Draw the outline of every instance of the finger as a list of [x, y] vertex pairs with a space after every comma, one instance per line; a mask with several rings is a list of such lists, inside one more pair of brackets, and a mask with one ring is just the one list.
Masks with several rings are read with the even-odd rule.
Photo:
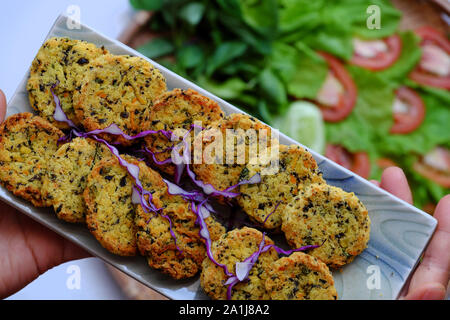
[[389, 167], [383, 171], [381, 179], [380, 187], [401, 199], [411, 204], [412, 204], [412, 194], [406, 177], [402, 169], [397, 167]]
[[3, 92], [4, 91], [0, 90], [0, 123], [2, 123], [4, 121], [6, 113], [6, 109], [7, 105], [6, 101], [6, 97]]
[[62, 257], [62, 261], [59, 263], [63, 263], [68, 261], [81, 259], [85, 258], [92, 257], [92, 255], [80, 247], [69, 241], [65, 239], [64, 240], [64, 251]]
[[434, 216], [438, 221], [438, 225], [436, 231], [431, 240], [426, 250], [422, 261], [415, 272], [411, 280], [408, 293], [405, 299], [423, 299], [427, 298], [440, 299], [444, 299], [446, 292], [446, 288], [449, 282], [450, 260], [450, 243], [449, 239], [450, 231], [450, 195], [446, 195], [439, 203], [436, 209]]
[[370, 182], [378, 187], [380, 187], [380, 182], [376, 180], [370, 180]]
[[446, 293], [446, 289], [442, 284], [438, 283], [427, 283], [422, 286], [412, 291], [410, 289], [410, 293], [405, 297], [401, 298], [401, 300], [443, 300], [445, 297]]

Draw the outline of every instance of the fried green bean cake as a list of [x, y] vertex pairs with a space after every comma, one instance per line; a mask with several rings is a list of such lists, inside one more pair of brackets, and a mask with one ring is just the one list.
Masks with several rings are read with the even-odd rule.
[[[131, 256], [137, 254], [136, 233], [137, 229], [134, 222], [137, 205], [133, 203], [132, 198], [134, 181], [126, 169], [121, 166], [117, 158], [113, 158], [100, 161], [95, 165], [87, 179], [87, 184], [84, 193], [87, 208], [86, 217], [86, 222], [89, 229], [99, 242], [108, 250], [113, 253], [124, 256]], [[160, 177], [158, 173], [147, 167], [144, 162], [139, 161], [131, 156], [122, 156], [126, 161], [139, 166], [139, 179], [146, 190], [158, 190], [155, 186], [159, 181]], [[157, 198], [158, 195], [156, 191], [153, 197]]]
[[87, 182], [87, 178], [95, 164], [102, 160], [111, 158], [112, 154], [105, 145], [92, 139], [76, 138], [74, 140], [61, 146], [52, 157], [49, 162], [47, 175], [44, 177], [43, 192], [51, 201], [57, 217], [68, 222], [77, 223], [85, 222], [86, 206], [83, 195]]
[[[176, 279], [190, 278], [197, 274], [201, 267], [203, 261], [206, 256], [206, 251], [204, 243], [199, 234], [200, 233], [199, 226], [196, 224], [197, 216], [192, 210], [190, 203], [186, 202], [181, 196], [175, 195], [171, 195], [166, 191], [168, 190], [161, 178], [160, 189], [163, 193], [155, 202], [158, 208], [162, 208], [162, 210], [156, 214], [144, 211], [141, 206], [137, 209], [136, 224], [138, 229], [137, 236], [138, 247], [142, 255], [147, 256], [148, 265], [165, 273]], [[225, 233], [225, 228], [210, 215], [204, 220], [207, 226], [212, 240], [218, 239], [221, 235]]]
[[47, 166], [51, 157], [58, 148], [58, 139], [65, 135], [61, 131], [39, 116], [35, 116], [30, 113], [19, 113], [8, 117], [4, 123], [0, 125], [0, 180], [5, 187], [17, 196], [29, 201], [35, 206], [42, 207], [51, 205], [50, 199], [44, 196], [42, 192], [43, 177], [47, 174]]
[[[212, 243], [212, 253], [214, 258], [218, 263], [226, 265], [229, 272], [235, 274], [235, 264], [243, 261], [257, 251], [263, 239], [263, 234], [259, 231], [252, 228], [245, 227], [241, 229], [235, 229], [224, 234], [217, 240]], [[240, 282], [233, 286], [231, 294], [231, 299], [236, 300], [267, 300], [271, 297], [266, 290], [265, 283], [274, 262], [278, 259], [278, 255], [274, 248], [270, 248], [268, 251], [261, 253], [257, 261], [249, 273], [248, 280]], [[212, 298], [218, 300], [223, 300], [227, 299], [227, 285], [224, 284], [228, 278], [223, 269], [208, 258], [205, 258], [200, 278], [200, 283], [205, 292]], [[266, 245], [270, 245], [274, 243], [269, 237], [265, 236], [264, 240]]]
[[74, 112], [72, 97], [75, 91], [79, 89], [82, 80], [91, 67], [91, 62], [97, 58], [107, 53], [106, 49], [96, 47], [94, 44], [79, 40], [58, 37], [54, 37], [47, 40], [41, 47], [32, 63], [30, 70], [30, 76], [26, 86], [29, 93], [29, 99], [31, 107], [38, 112], [40, 116], [47, 120], [59, 128], [64, 129], [68, 128], [67, 123], [55, 121], [53, 117], [55, 106], [50, 89], [54, 85], [54, 93], [59, 97], [62, 109], [66, 114], [76, 125], [80, 124]]
[[286, 206], [285, 212], [282, 216], [282, 229], [289, 244], [295, 248], [307, 245], [321, 245], [307, 253], [314, 256], [331, 267], [338, 268], [350, 262], [366, 248], [370, 234], [370, 221], [367, 210], [359, 199], [352, 193], [346, 192], [339, 188], [325, 184], [312, 184]]
[[251, 156], [258, 153], [260, 148], [270, 147], [272, 142], [271, 137], [271, 129], [255, 118], [245, 114], [231, 114], [223, 119], [216, 122], [198, 134], [194, 142], [194, 148], [203, 152], [194, 153], [194, 163], [192, 167], [198, 179], [205, 183], [210, 184], [217, 190], [223, 190], [235, 185], [243, 178], [242, 173]]
[[251, 218], [268, 229], [277, 230], [281, 227], [281, 218], [287, 204], [311, 183], [325, 183], [319, 170], [316, 162], [310, 153], [298, 145], [279, 145], [279, 152], [268, 153], [266, 162], [261, 160], [248, 164], [243, 170], [247, 170], [244, 178], [248, 178], [258, 173], [261, 174], [261, 182], [257, 184], [245, 184], [240, 186], [240, 195], [238, 198], [238, 203]]
[[272, 300], [337, 300], [337, 292], [334, 286], [334, 280], [330, 271], [326, 264], [322, 262], [318, 259], [302, 252], [293, 252], [290, 256], [281, 258], [273, 264], [265, 284], [267, 290]]
[[[85, 77], [80, 90], [75, 93], [73, 98], [75, 111], [78, 118], [87, 131], [107, 128], [110, 124], [115, 124], [126, 134], [132, 136], [141, 132], [144, 125], [148, 120], [149, 112], [155, 98], [166, 91], [166, 83], [162, 74], [151, 64], [143, 58], [123, 55], [119, 56], [107, 54], [100, 57], [92, 63], [92, 69]], [[126, 145], [131, 145], [130, 141], [120, 136], [114, 136], [104, 132], [101, 136], [109, 142], [116, 142]]]
[[[146, 130], [161, 130], [170, 131], [179, 136], [184, 136], [184, 132], [192, 129], [192, 124], [197, 124], [199, 127], [193, 129], [191, 136], [193, 137], [196, 130], [209, 126], [210, 124], [223, 118], [225, 116], [216, 102], [206, 97], [191, 89], [175, 89], [159, 96], [151, 109], [149, 119], [145, 127]], [[171, 158], [171, 150], [177, 142], [172, 141], [162, 134], [146, 135], [145, 140], [146, 146], [154, 155], [159, 163]], [[156, 164], [160, 169], [169, 174], [173, 175], [176, 167], [172, 164]]]

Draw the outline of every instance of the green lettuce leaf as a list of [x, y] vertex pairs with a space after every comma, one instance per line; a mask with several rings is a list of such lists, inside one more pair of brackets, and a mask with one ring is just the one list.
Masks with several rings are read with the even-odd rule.
[[[361, 0], [340, 0], [330, 1], [322, 0], [308, 1], [304, 0], [292, 1], [286, 0], [281, 2], [280, 9], [280, 22], [279, 27], [282, 40], [289, 43], [296, 42], [301, 40], [315, 50], [322, 50], [330, 53], [344, 60], [349, 60], [353, 54], [353, 48], [352, 39], [356, 36], [368, 39], [376, 39], [386, 37], [396, 32], [401, 16], [401, 12], [394, 8], [389, 0], [375, 0], [371, 1]], [[374, 5], [378, 7], [380, 12], [380, 24], [379, 28], [368, 28], [368, 21], [373, 14], [368, 10], [370, 5]]]
[[388, 80], [399, 84], [404, 82], [408, 75], [413, 69], [419, 61], [421, 56], [421, 50], [419, 44], [420, 40], [412, 31], [408, 31], [399, 33], [400, 37], [402, 41], [402, 49], [401, 54], [397, 61], [393, 65], [386, 69], [381, 71], [377, 72], [380, 76]]
[[362, 151], [366, 151], [373, 159], [377, 153], [376, 146], [376, 139], [381, 135], [386, 135], [392, 124], [392, 107], [394, 96], [392, 85], [374, 73], [358, 67], [350, 66], [348, 69], [357, 87], [358, 95], [356, 104], [351, 114], [345, 119], [337, 123], [326, 123], [327, 142], [334, 144], [339, 144], [343, 146], [351, 152]]
[[284, 82], [286, 86], [288, 94], [297, 98], [305, 98], [314, 99], [321, 87], [325, 79], [328, 72], [328, 67], [325, 61], [313, 51], [302, 43], [297, 43], [295, 47], [290, 46], [282, 43], [278, 43], [274, 46], [270, 61], [273, 70], [277, 73]]

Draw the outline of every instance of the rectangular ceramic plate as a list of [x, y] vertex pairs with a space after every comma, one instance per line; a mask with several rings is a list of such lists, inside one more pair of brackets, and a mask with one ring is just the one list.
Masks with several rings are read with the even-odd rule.
[[[333, 273], [339, 299], [396, 299], [417, 263], [436, 227], [437, 221], [431, 216], [380, 189], [364, 179], [316, 153], [311, 151], [328, 183], [342, 188], [347, 191], [355, 193], [368, 209], [371, 222], [371, 232], [368, 248], [351, 263]], [[175, 281], [159, 272], [148, 267], [143, 257], [122, 257], [111, 254], [102, 247], [84, 226], [71, 224], [58, 220], [50, 208], [35, 208], [29, 203], [12, 195], [3, 186], [0, 190], [0, 198], [27, 215], [75, 243], [144, 284], [173, 299], [207, 299], [199, 285], [198, 277], [190, 280]], [[85, 25], [75, 28], [68, 17], [62, 15], [57, 18], [47, 37], [57, 36], [85, 40], [100, 46], [105, 46], [112, 54], [126, 54], [140, 56], [148, 60], [161, 71], [167, 80], [168, 88], [192, 88], [218, 102], [225, 113], [242, 113], [242, 111], [145, 57], [134, 50], [115, 40], [108, 38]], [[32, 112], [28, 99], [26, 84], [29, 75], [26, 74], [8, 105], [7, 116], [24, 111]], [[299, 143], [280, 133], [280, 142], [284, 144], [299, 144]], [[378, 275], [380, 281], [376, 282]]]

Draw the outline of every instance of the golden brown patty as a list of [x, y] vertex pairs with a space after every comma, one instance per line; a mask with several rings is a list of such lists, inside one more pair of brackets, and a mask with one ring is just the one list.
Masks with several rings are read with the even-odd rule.
[[316, 162], [310, 153], [301, 147], [296, 145], [287, 146], [283, 145], [279, 145], [279, 152], [274, 151], [274, 154], [268, 157], [273, 163], [268, 160], [265, 164], [261, 162], [253, 164], [249, 164], [243, 169], [249, 171], [243, 179], [247, 179], [258, 173], [261, 174], [261, 183], [255, 184], [245, 184], [240, 186], [240, 195], [238, 199], [238, 203], [250, 217], [268, 229], [279, 229], [281, 226], [281, 218], [287, 204], [311, 183], [325, 183], [319, 170]]
[[272, 266], [265, 284], [271, 299], [276, 300], [337, 300], [337, 294], [332, 275], [326, 264], [314, 257], [301, 252], [296, 252], [288, 257], [284, 257], [276, 261]]
[[48, 163], [48, 170], [47, 174], [44, 178], [43, 191], [51, 200], [53, 206], [58, 218], [70, 222], [76, 223], [85, 221], [86, 207], [83, 195], [87, 182], [87, 178], [95, 164], [104, 159], [108, 159], [113, 156], [107, 147], [101, 143], [91, 139], [80, 138], [76, 138], [69, 143], [62, 145], [52, 157]]
[[[74, 94], [74, 107], [79, 120], [88, 131], [105, 128], [114, 123], [125, 133], [131, 136], [135, 135], [142, 131], [144, 123], [148, 121], [148, 114], [155, 98], [167, 90], [165, 80], [161, 73], [142, 57], [116, 56], [108, 54], [98, 58], [92, 64], [93, 69], [85, 77], [80, 91]], [[104, 134], [103, 137], [110, 142], [116, 141], [126, 145], [130, 145], [130, 141], [118, 136]]]
[[260, 145], [262, 148], [271, 144], [270, 138], [271, 134], [270, 128], [258, 120], [250, 116], [243, 114], [232, 114], [213, 124], [208, 128], [200, 133], [195, 140], [193, 147], [203, 151], [202, 156], [198, 157], [194, 153], [194, 163], [192, 166], [197, 178], [205, 183], [210, 184], [218, 190], [224, 190], [229, 187], [237, 184], [240, 180], [242, 172], [248, 162], [250, 157], [257, 153]]
[[108, 52], [103, 48], [98, 48], [93, 44], [84, 41], [65, 38], [54, 37], [47, 40], [41, 47], [32, 63], [30, 70], [30, 77], [27, 84], [30, 104], [41, 116], [59, 128], [65, 129], [69, 127], [66, 123], [54, 121], [53, 117], [55, 106], [50, 88], [58, 82], [53, 92], [59, 97], [62, 108], [66, 114], [75, 124], [79, 125], [73, 106], [72, 97], [75, 91], [79, 89], [81, 81], [85, 77], [91, 66], [91, 61]]
[[10, 191], [26, 200], [30, 201], [35, 206], [39, 207], [51, 205], [50, 199], [43, 196], [42, 191], [43, 178], [47, 173], [47, 167], [49, 160], [58, 148], [57, 141], [64, 135], [61, 131], [42, 118], [28, 113], [19, 113], [8, 117], [4, 123], [0, 126], [0, 179], [3, 185]]
[[[170, 195], [167, 192], [159, 198], [157, 206], [164, 209], [156, 215], [152, 213], [147, 213], [139, 206], [136, 218], [136, 224], [138, 228], [137, 237], [137, 242], [141, 254], [147, 257], [148, 264], [152, 267], [158, 269], [176, 279], [188, 278], [197, 274], [201, 267], [202, 262], [206, 255], [204, 243], [199, 234], [199, 228], [196, 224], [197, 216], [191, 209], [191, 205], [179, 196]], [[205, 219], [210, 233], [211, 239], [215, 240], [225, 232], [225, 228], [213, 219], [212, 215]], [[172, 235], [171, 231], [174, 233], [175, 237]]]
[[[86, 189], [84, 195], [87, 207], [86, 221], [90, 231], [103, 246], [111, 252], [120, 255], [126, 256], [135, 255], [137, 251], [136, 238], [136, 233], [137, 229], [134, 222], [136, 209], [137, 205], [132, 203], [132, 196], [134, 181], [125, 168], [121, 166], [116, 158], [101, 161], [95, 165], [88, 178]], [[129, 156], [122, 156], [128, 162], [139, 166], [139, 179], [146, 190], [154, 190], [159, 182], [159, 174], [146, 166], [144, 162], [140, 162]], [[154, 194], [155, 199], [159, 196]]]
[[313, 184], [286, 206], [286, 210], [282, 217], [282, 229], [290, 246], [299, 247], [307, 245], [322, 245], [310, 251], [309, 254], [313, 255], [331, 267], [340, 267], [350, 262], [366, 248], [369, 240], [370, 230], [370, 221], [367, 210], [354, 193], [348, 193], [339, 188], [323, 184]]
[[[150, 112], [149, 121], [146, 123], [145, 130], [161, 130], [170, 131], [180, 137], [184, 136], [184, 133], [191, 129], [191, 124], [196, 124], [200, 127], [204, 128], [221, 119], [225, 116], [216, 102], [206, 97], [191, 89], [184, 90], [180, 89], [174, 89], [174, 90], [164, 93], [156, 100]], [[171, 158], [171, 148], [176, 144], [161, 133], [157, 135], [150, 135], [145, 138], [145, 142], [148, 149], [155, 154], [157, 161], [163, 161]], [[166, 172], [173, 175], [175, 171], [175, 166], [171, 164], [157, 166]], [[195, 128], [190, 135], [194, 136]]]
[[[257, 251], [264, 235], [259, 231], [255, 229], [244, 227], [245, 228], [233, 230], [221, 236], [218, 240], [213, 242], [212, 247], [212, 252], [215, 259], [218, 263], [226, 265], [229, 271], [235, 274], [235, 264], [243, 261]], [[269, 299], [270, 297], [265, 287], [266, 280], [274, 262], [278, 259], [278, 253], [272, 248], [267, 251], [262, 253], [250, 272], [248, 280], [237, 284], [233, 286], [231, 298], [234, 300], [254, 300]], [[200, 282], [203, 289], [211, 298], [221, 300], [227, 299], [227, 286], [224, 284], [228, 278], [223, 269], [212, 262], [209, 258], [205, 258], [203, 265], [203, 269], [201, 273]], [[265, 245], [273, 244], [272, 240], [266, 236], [265, 239]]]

